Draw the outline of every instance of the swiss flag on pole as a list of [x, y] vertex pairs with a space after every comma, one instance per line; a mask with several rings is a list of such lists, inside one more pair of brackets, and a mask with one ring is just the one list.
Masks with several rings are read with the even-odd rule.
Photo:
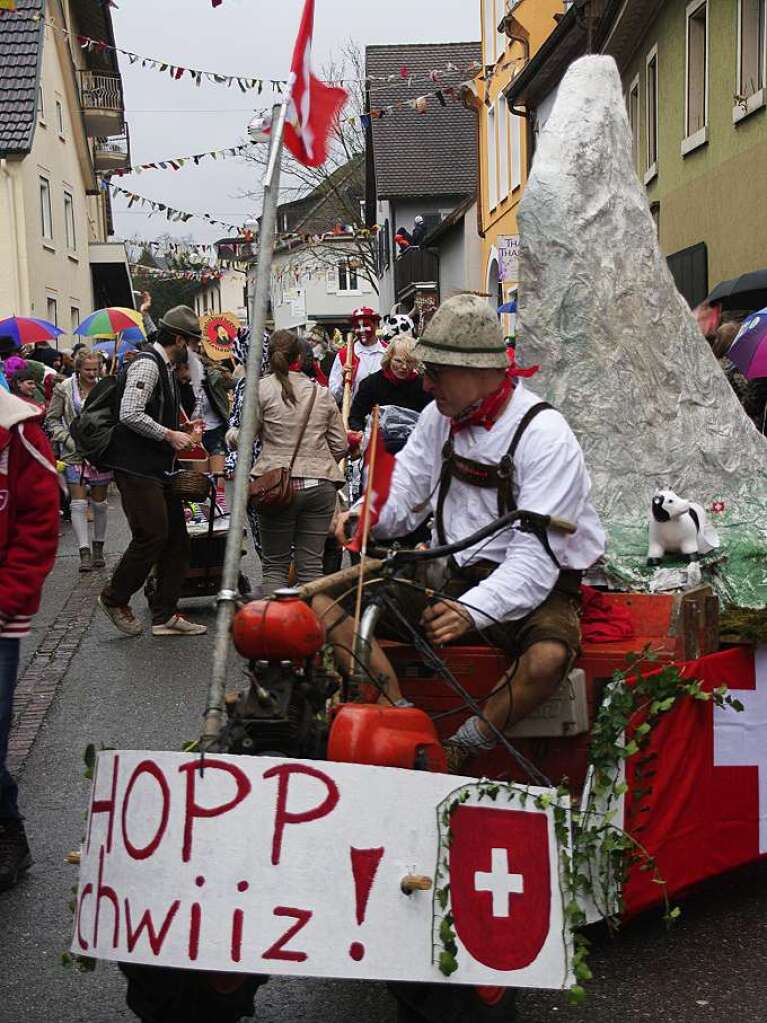
[[347, 92], [340, 88], [327, 86], [312, 74], [311, 62], [314, 16], [314, 0], [306, 0], [298, 36], [296, 41], [291, 68], [292, 91], [285, 130], [285, 145], [298, 162], [308, 167], [317, 167], [324, 163], [327, 157], [328, 141], [332, 127], [348, 97]]
[[[625, 828], [656, 860], [659, 874], [670, 897], [699, 882], [767, 855], [767, 647], [740, 647], [698, 659], [683, 666], [684, 676], [698, 681], [706, 692], [726, 684], [745, 709], [739, 712], [727, 706], [720, 708], [711, 701], [681, 700], [653, 729], [647, 749], [627, 761], [625, 815]], [[626, 911], [629, 916], [659, 902], [663, 889], [653, 881], [653, 871], [641, 871], [640, 864], [629, 871], [624, 895]], [[649, 767], [639, 767], [648, 754], [653, 754]]]
[[369, 504], [369, 529], [373, 529], [388, 498], [396, 460], [393, 455], [386, 450], [380, 429], [376, 427], [366, 450], [364, 462], [365, 468], [369, 474], [371, 461], [375, 450], [375, 457], [372, 478], [368, 475], [365, 497], [358, 521], [356, 532], [346, 547], [352, 552], [359, 553], [362, 548], [364, 525]]

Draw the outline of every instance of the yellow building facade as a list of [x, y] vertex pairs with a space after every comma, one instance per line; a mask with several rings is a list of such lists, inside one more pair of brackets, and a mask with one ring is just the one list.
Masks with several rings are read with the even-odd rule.
[[[487, 74], [480, 93], [479, 120], [479, 218], [485, 287], [493, 302], [498, 298], [498, 305], [516, 296], [518, 288], [518, 242], [517, 209], [524, 190], [533, 144], [533, 133], [526, 117], [514, 112], [508, 103], [505, 94], [515, 75], [539, 49], [557, 25], [556, 16], [563, 14], [564, 2], [557, 0], [480, 0], [481, 8], [483, 63], [495, 71]], [[508, 317], [504, 317], [505, 330], [510, 331], [512, 324]]]

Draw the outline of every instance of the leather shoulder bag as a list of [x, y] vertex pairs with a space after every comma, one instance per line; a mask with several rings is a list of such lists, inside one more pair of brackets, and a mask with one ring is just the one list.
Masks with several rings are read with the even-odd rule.
[[292, 484], [292, 472], [316, 399], [318, 385], [313, 384], [310, 401], [302, 423], [289, 466], [285, 468], [274, 468], [251, 480], [249, 491], [249, 504], [258, 512], [274, 512], [286, 507], [292, 503], [294, 495]]

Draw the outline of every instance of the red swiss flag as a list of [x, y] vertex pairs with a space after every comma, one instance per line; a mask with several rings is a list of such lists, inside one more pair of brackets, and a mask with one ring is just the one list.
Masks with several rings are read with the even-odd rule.
[[[767, 854], [767, 648], [738, 647], [683, 665], [683, 675], [699, 681], [706, 692], [726, 684], [744, 708], [741, 713], [729, 707], [717, 708], [712, 701], [683, 700], [659, 719], [645, 753], [653, 755], [650, 764], [640, 768], [641, 754], [627, 761], [628, 792], [625, 807], [625, 827], [654, 857], [670, 898], [696, 883], [758, 859]], [[626, 912], [631, 915], [659, 902], [662, 892], [651, 871], [640, 871], [639, 865], [629, 872], [625, 892]]]
[[551, 897], [548, 821], [544, 813], [461, 805], [453, 813], [451, 819], [450, 874], [450, 894], [456, 934], [474, 960], [496, 971], [515, 971], [529, 966], [541, 953], [550, 931]]
[[314, 76], [311, 69], [311, 58], [314, 17], [314, 0], [306, 0], [298, 36], [296, 41], [291, 69], [292, 91], [285, 132], [285, 145], [298, 162], [306, 166], [315, 167], [324, 163], [327, 158], [328, 142], [331, 131], [348, 97], [347, 92], [340, 88], [328, 86]]

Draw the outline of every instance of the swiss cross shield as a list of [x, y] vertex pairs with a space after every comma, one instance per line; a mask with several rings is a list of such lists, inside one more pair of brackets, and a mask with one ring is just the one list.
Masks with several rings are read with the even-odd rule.
[[469, 954], [479, 963], [499, 971], [520, 970], [530, 965], [541, 953], [549, 933], [551, 912], [551, 879], [548, 822], [545, 814], [505, 809], [461, 805], [451, 814], [450, 893], [456, 933]]

